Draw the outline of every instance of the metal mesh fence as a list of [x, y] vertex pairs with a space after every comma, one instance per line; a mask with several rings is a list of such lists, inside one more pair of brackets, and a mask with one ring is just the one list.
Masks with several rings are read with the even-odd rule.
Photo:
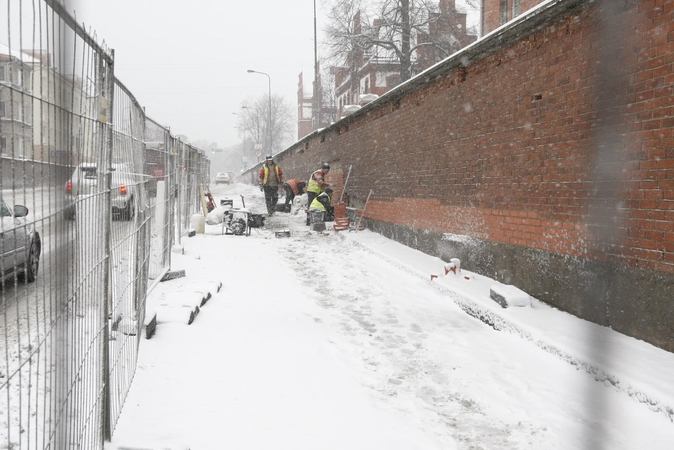
[[113, 431], [135, 373], [138, 350], [145, 323], [145, 298], [170, 267], [170, 249], [188, 228], [189, 215], [201, 211], [200, 185], [206, 182], [209, 169], [205, 153], [171, 136], [170, 131], [148, 118], [131, 93], [114, 76], [114, 55], [87, 35], [55, 0], [0, 0], [0, 137], [0, 216], [0, 449], [100, 449]]

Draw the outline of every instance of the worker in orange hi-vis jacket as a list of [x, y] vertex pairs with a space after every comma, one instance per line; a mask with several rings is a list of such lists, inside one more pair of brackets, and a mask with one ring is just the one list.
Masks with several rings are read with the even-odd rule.
[[291, 179], [284, 182], [282, 186], [285, 191], [285, 202], [283, 210], [285, 212], [290, 212], [294, 198], [299, 195], [303, 195], [306, 185], [306, 183], [298, 179]]

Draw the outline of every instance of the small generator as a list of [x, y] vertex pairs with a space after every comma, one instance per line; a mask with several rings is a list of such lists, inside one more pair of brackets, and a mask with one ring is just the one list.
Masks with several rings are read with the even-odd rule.
[[222, 234], [244, 235], [250, 235], [249, 212], [247, 208], [230, 208], [224, 212], [222, 224]]

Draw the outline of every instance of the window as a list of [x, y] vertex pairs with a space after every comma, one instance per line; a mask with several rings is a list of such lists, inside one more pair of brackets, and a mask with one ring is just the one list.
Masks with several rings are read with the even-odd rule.
[[9, 208], [7, 206], [4, 201], [0, 200], [0, 216], [3, 217], [10, 217], [11, 215]]
[[521, 12], [521, 0], [513, 0], [513, 18], [519, 16]]
[[501, 0], [500, 3], [500, 25], [501, 25], [505, 24], [508, 20], [508, 0]]
[[5, 66], [0, 66], [0, 81], [5, 81]]
[[370, 87], [370, 76], [368, 73], [368, 75], [362, 78], [360, 84], [360, 89], [363, 95], [369, 93]]
[[0, 117], [6, 117], [6, 102], [0, 102]]

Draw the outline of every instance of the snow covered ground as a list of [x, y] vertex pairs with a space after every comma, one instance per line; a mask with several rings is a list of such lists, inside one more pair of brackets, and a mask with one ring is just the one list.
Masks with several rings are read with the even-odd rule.
[[[444, 261], [412, 250], [369, 231], [316, 233], [304, 225], [305, 215], [277, 214], [249, 236], [223, 235], [219, 224], [205, 226], [205, 233], [183, 239], [173, 258], [172, 271], [185, 270], [187, 276], [158, 284], [148, 302], [149, 308], [158, 311], [160, 322], [153, 338], [141, 342], [138, 371], [108, 449], [315, 449], [425, 449], [576, 449], [674, 449], [674, 354], [555, 310], [533, 298], [528, 306], [503, 309], [488, 296], [492, 286], [505, 293], [508, 287], [463, 269], [445, 276]], [[264, 213], [262, 192], [251, 186], [236, 184], [212, 188], [216, 203], [227, 196], [241, 207], [241, 195], [250, 211]], [[190, 326], [179, 304], [194, 305], [193, 292], [213, 293]], [[278, 230], [291, 230], [291, 237], [276, 237]]]

